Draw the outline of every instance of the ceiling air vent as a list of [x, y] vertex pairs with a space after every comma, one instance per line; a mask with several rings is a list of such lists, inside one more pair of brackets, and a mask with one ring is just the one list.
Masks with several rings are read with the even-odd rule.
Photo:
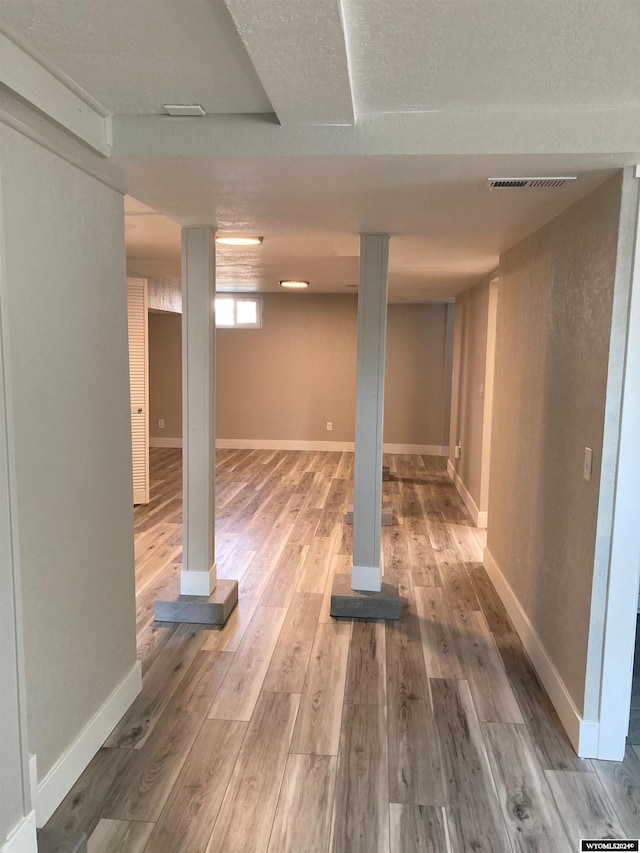
[[489, 178], [487, 182], [489, 190], [500, 189], [549, 188], [558, 188], [569, 182], [577, 180], [577, 176], [565, 176], [559, 177], [520, 177], [498, 178]]

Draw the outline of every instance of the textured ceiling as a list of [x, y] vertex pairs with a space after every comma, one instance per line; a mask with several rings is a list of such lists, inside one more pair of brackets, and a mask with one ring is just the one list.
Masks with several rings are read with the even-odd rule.
[[640, 103], [640, 4], [633, 0], [450, 0], [346, 0], [345, 11], [349, 40], [356, 112], [384, 112], [497, 108], [507, 109], [607, 107]]
[[[114, 182], [153, 210], [128, 201], [127, 248], [131, 269], [177, 281], [180, 274], [179, 225], [206, 223], [221, 230], [262, 234], [266, 241], [259, 249], [218, 252], [220, 286], [271, 291], [284, 276], [310, 279], [314, 291], [343, 291], [357, 280], [358, 232], [372, 230], [390, 232], [390, 296], [397, 301], [451, 297], [496, 267], [501, 252], [552, 218], [620, 167], [634, 162], [640, 151], [640, 0], [253, 0], [0, 0], [0, 24], [50, 71], [70, 78], [115, 117], [108, 121], [114, 145], [106, 165]], [[556, 191], [488, 192], [487, 176], [579, 174], [579, 180]], [[200, 119], [173, 119], [159, 115], [167, 102], [201, 103], [210, 115]]]
[[269, 113], [272, 108], [243, 45], [223, 0], [45, 0], [0, 0], [0, 22], [15, 32], [39, 54], [58, 67], [112, 113], [123, 114], [161, 113], [165, 103], [198, 103], [211, 113]]
[[[358, 279], [358, 233], [362, 231], [387, 231], [391, 233], [389, 289], [394, 302], [447, 298], [464, 289], [495, 268], [501, 252], [552, 218], [611, 174], [612, 169], [594, 168], [579, 172], [579, 180], [557, 190], [488, 191], [485, 178], [496, 173], [561, 174], [580, 160], [562, 157], [369, 157], [365, 158], [282, 158], [265, 161], [217, 161], [213, 164], [191, 159], [132, 163], [128, 181], [132, 193], [163, 209], [180, 224], [210, 223], [220, 230], [263, 235], [264, 245], [241, 250], [218, 247], [218, 286], [230, 289], [277, 290], [279, 278], [296, 277], [310, 280], [314, 291], [343, 292]], [[128, 216], [127, 243], [131, 267], [140, 272], [176, 280], [180, 274], [180, 227], [159, 216]]]

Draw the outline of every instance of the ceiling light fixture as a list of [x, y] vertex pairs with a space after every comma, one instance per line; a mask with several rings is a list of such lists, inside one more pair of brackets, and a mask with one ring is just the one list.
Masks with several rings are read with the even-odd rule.
[[246, 246], [259, 245], [263, 243], [263, 236], [226, 236], [222, 235], [220, 236], [216, 236], [216, 243], [219, 244], [233, 246]]
[[280, 280], [280, 284], [282, 287], [296, 289], [303, 289], [309, 287], [309, 282], [302, 280]]
[[166, 112], [171, 116], [184, 117], [200, 117], [205, 115], [205, 111], [201, 105], [197, 104], [165, 104], [163, 107]]

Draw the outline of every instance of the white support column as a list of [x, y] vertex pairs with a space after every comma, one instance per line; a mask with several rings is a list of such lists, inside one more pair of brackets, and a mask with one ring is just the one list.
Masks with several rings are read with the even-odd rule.
[[183, 403], [183, 563], [180, 588], [182, 595], [209, 596], [216, 586], [215, 545], [215, 297], [215, 236], [209, 227], [191, 227], [182, 229], [182, 276], [183, 298], [182, 327], [183, 379], [182, 387]]
[[387, 299], [388, 259], [389, 235], [362, 234], [360, 246], [360, 274], [358, 298], [358, 331], [355, 442], [353, 538], [353, 562], [350, 587], [355, 590], [379, 592], [382, 586], [381, 555], [381, 533], [384, 375]]

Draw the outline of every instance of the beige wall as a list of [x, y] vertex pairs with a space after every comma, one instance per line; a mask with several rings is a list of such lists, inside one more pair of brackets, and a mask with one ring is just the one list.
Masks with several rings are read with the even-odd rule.
[[447, 445], [446, 386], [450, 384], [450, 371], [446, 374], [446, 337], [447, 305], [390, 304], [388, 308], [385, 379], [384, 443], [406, 444]]
[[[7, 451], [10, 440], [8, 429], [9, 415], [6, 405], [5, 373], [9, 367], [4, 362], [2, 315], [5, 282], [0, 271], [0, 591], [0, 712], [0, 850], [11, 832], [19, 825], [30, 809], [29, 803], [23, 800], [23, 776], [28, 758], [24, 749], [26, 732], [21, 731], [24, 715], [20, 704], [24, 701], [19, 695], [19, 685], [23, 690], [23, 669], [22, 613], [19, 590], [19, 566], [13, 552], [13, 528], [11, 516], [11, 498], [12, 484], [9, 474], [9, 456]], [[0, 217], [0, 245], [2, 245], [2, 221]]]
[[[353, 296], [300, 294], [264, 294], [262, 330], [217, 329], [217, 434], [220, 439], [327, 441], [354, 441], [357, 298]], [[387, 357], [385, 392], [385, 439], [386, 443], [446, 445], [445, 390], [451, 379], [446, 372], [446, 305], [390, 305], [388, 310]], [[151, 314], [149, 328], [151, 437], [180, 438], [180, 316]], [[165, 431], [157, 430], [158, 418], [165, 418]], [[333, 431], [326, 431], [326, 421], [333, 422]]]
[[[486, 376], [487, 342], [489, 316], [489, 299], [492, 275], [457, 297], [455, 318], [452, 411], [449, 446], [449, 459], [480, 512], [486, 510], [486, 490], [482, 489]], [[455, 444], [462, 444], [462, 454], [460, 459], [455, 459]]]
[[39, 780], [54, 766], [136, 662], [131, 461], [123, 197], [1, 124], [0, 153], [5, 246], [6, 308], [15, 453], [16, 521], [23, 591], [29, 749], [37, 755]]
[[[500, 269], [489, 503], [488, 549], [511, 586], [580, 712], [583, 707], [586, 659], [602, 454], [604, 416], [622, 179], [618, 175], [502, 256]], [[593, 448], [593, 478], [589, 484], [582, 477], [584, 446]]]
[[[148, 340], [149, 364], [149, 438], [181, 438], [182, 430], [181, 389], [182, 385], [181, 368], [181, 315], [173, 313], [149, 313]], [[164, 430], [158, 427], [158, 419], [164, 419], [165, 424]]]

